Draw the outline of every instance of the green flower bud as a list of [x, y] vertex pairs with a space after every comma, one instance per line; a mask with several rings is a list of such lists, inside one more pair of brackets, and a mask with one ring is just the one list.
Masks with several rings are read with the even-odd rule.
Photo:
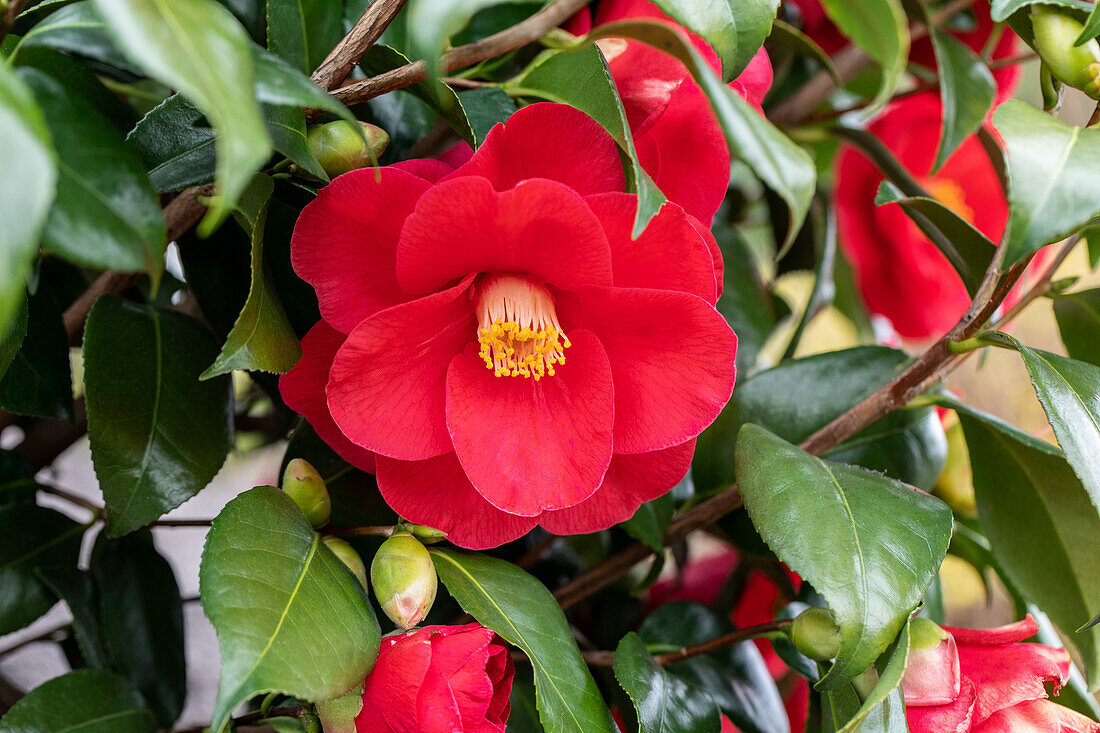
[[937, 624], [930, 619], [919, 617], [912, 620], [910, 626], [910, 647], [914, 650], [930, 649], [939, 646], [941, 642], [948, 638], [949, 634]]
[[816, 661], [826, 661], [835, 657], [841, 647], [841, 632], [832, 612], [826, 608], [812, 607], [805, 610], [794, 619], [788, 631], [791, 640], [800, 653]]
[[385, 130], [369, 123], [358, 122], [366, 138], [365, 144], [351, 123], [343, 120], [317, 125], [309, 129], [307, 136], [308, 147], [331, 178], [356, 169], [373, 165], [388, 146], [389, 137]]
[[359, 554], [345, 541], [333, 536], [327, 536], [323, 538], [323, 542], [352, 572], [359, 581], [365, 590], [369, 591], [369, 585], [366, 572], [366, 568]]
[[315, 529], [322, 527], [329, 521], [331, 510], [331, 501], [324, 481], [316, 469], [304, 459], [296, 458], [288, 462], [283, 475], [282, 487], [284, 492], [288, 494], [302, 511]]
[[361, 684], [341, 697], [317, 703], [316, 708], [317, 714], [321, 721], [324, 733], [356, 733], [355, 719], [361, 711], [363, 706], [362, 695], [365, 687]]
[[408, 629], [419, 623], [427, 614], [431, 608], [436, 596], [438, 581], [433, 562], [424, 545], [409, 533], [402, 531], [395, 534], [381, 545], [372, 562], [371, 577], [376, 597], [387, 616], [401, 627]]
[[424, 544], [428, 545], [437, 543], [446, 538], [447, 533], [437, 529], [423, 525], [407, 525], [405, 529]]
[[1054, 77], [1066, 84], [1081, 90], [1091, 98], [1100, 100], [1100, 44], [1093, 38], [1080, 46], [1073, 45], [1084, 28], [1083, 24], [1071, 15], [1053, 6], [1039, 4], [1031, 6], [1031, 19], [1036, 49]]

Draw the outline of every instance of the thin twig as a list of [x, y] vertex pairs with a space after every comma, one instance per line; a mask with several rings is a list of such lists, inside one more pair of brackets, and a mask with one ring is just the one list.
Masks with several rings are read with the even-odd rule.
[[193, 528], [197, 527], [204, 528], [212, 525], [212, 519], [160, 519], [152, 522], [149, 526], [155, 527], [176, 528]]
[[324, 529], [324, 534], [340, 536], [366, 536], [389, 537], [393, 535], [394, 527], [390, 525], [384, 525], [380, 526], [329, 526]]
[[[792, 620], [780, 620], [760, 624], [736, 630], [710, 640], [654, 656], [654, 661], [660, 666], [665, 666], [747, 641], [784, 628], [791, 624]], [[582, 657], [589, 666], [600, 667], [612, 667], [614, 663], [615, 651], [581, 651]]]
[[93, 512], [97, 518], [105, 518], [105, 508], [79, 495], [56, 486], [39, 483], [37, 487], [40, 491], [65, 500]]
[[405, 4], [406, 0], [375, 0], [369, 6], [350, 31], [331, 52], [312, 75], [313, 81], [326, 90], [331, 90], [340, 86], [367, 50], [374, 45]]

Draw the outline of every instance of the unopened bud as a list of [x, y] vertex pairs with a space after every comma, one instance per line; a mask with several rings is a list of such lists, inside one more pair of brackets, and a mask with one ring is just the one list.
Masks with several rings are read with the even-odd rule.
[[300, 458], [295, 458], [288, 462], [283, 475], [282, 488], [302, 511], [315, 529], [322, 527], [329, 521], [331, 510], [331, 502], [325, 482], [316, 469], [308, 462]]
[[1066, 84], [1081, 90], [1091, 98], [1100, 100], [1100, 43], [1094, 38], [1079, 46], [1073, 45], [1084, 29], [1083, 24], [1071, 15], [1053, 6], [1038, 4], [1031, 6], [1031, 19], [1036, 49], [1054, 77]]
[[794, 619], [789, 629], [789, 634], [792, 642], [803, 655], [817, 661], [826, 661], [835, 657], [841, 646], [841, 632], [832, 612], [826, 608], [812, 607], [805, 610]]
[[389, 144], [389, 137], [385, 130], [369, 123], [358, 122], [366, 139], [365, 143], [351, 122], [340, 120], [314, 126], [307, 132], [307, 140], [310, 150], [329, 176], [334, 177], [356, 169], [374, 165]]
[[359, 581], [364, 589], [370, 591], [365, 566], [359, 554], [345, 541], [333, 536], [327, 536], [323, 538], [324, 544], [347, 566]]
[[371, 579], [376, 597], [387, 616], [401, 627], [408, 629], [416, 625], [426, 616], [435, 600], [438, 581], [433, 562], [425, 546], [408, 532], [398, 532], [381, 545], [372, 562]]
[[356, 733], [355, 719], [362, 710], [364, 685], [360, 684], [342, 697], [317, 703], [316, 710], [323, 727], [324, 733]]
[[949, 637], [948, 633], [932, 620], [921, 617], [912, 620], [910, 626], [910, 647], [914, 650], [932, 649], [938, 646]]
[[404, 528], [423, 543], [428, 545], [437, 543], [446, 538], [447, 533], [441, 530], [423, 525], [408, 525]]

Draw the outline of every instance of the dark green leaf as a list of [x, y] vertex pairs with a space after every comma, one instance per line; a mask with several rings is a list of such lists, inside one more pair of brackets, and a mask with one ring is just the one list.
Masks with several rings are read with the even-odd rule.
[[380, 629], [364, 589], [346, 566], [323, 544], [299, 509], [286, 494], [272, 487], [255, 487], [232, 500], [216, 518], [206, 540], [200, 571], [200, 593], [204, 610], [218, 634], [223, 669], [211, 729], [221, 733], [237, 705], [255, 694], [277, 692], [316, 702], [338, 697], [361, 682], [374, 663], [380, 643]]
[[214, 176], [215, 158], [215, 132], [206, 125], [204, 116], [192, 102], [181, 94], [175, 94], [148, 112], [127, 136], [127, 142], [144, 160], [152, 187], [159, 193], [177, 191], [192, 186], [211, 182]]
[[748, 424], [740, 430], [734, 464], [741, 494], [755, 527], [776, 555], [820, 592], [836, 615], [842, 632], [842, 644], [835, 663], [818, 684], [819, 689], [835, 690], [864, 670], [892, 643], [923, 596], [946, 553], [952, 530], [951, 512], [942, 502], [879, 474], [846, 465], [826, 462], [807, 454], [756, 425]]
[[506, 561], [481, 555], [433, 549], [431, 553], [440, 578], [460, 606], [481, 623], [524, 651], [531, 660], [535, 675], [538, 705], [543, 725], [549, 733], [610, 733], [615, 727], [593, 679], [580, 655], [562, 611], [550, 593], [538, 580]]
[[342, 18], [343, 12], [342, 3], [325, 0], [299, 0], [295, 3], [284, 0], [267, 0], [267, 42], [269, 50], [300, 71], [309, 74], [319, 66], [343, 35]]
[[93, 549], [90, 570], [95, 580], [100, 608], [100, 622], [104, 641], [116, 669], [125, 675], [142, 696], [162, 727], [169, 729], [181, 713], [186, 692], [182, 602], [172, 568], [156, 550], [150, 533], [146, 531], [111, 540], [101, 533]]
[[511, 710], [507, 723], [506, 733], [543, 733], [544, 729], [539, 721], [539, 716], [536, 704], [536, 694], [534, 685], [533, 674], [530, 668], [522, 666], [516, 669], [510, 696], [510, 706]]
[[72, 731], [83, 733], [154, 733], [155, 727], [151, 713], [145, 708], [139, 696], [122, 678], [103, 670], [79, 670], [53, 679], [33, 690], [15, 704], [0, 721], [0, 733], [64, 733]]
[[637, 634], [631, 632], [621, 640], [615, 652], [614, 669], [617, 680], [633, 701], [639, 720], [641, 733], [717, 733], [721, 727], [720, 715], [714, 702], [709, 696], [694, 694], [686, 682], [670, 674], [656, 663]]
[[[958, 413], [966, 436], [972, 465], [977, 505], [983, 531], [1011, 583], [1043, 609], [1067, 635], [1087, 621], [1100, 606], [1100, 517], [1073, 471], [1058, 449], [1002, 423], [965, 410]], [[1100, 682], [1100, 626], [1070, 637], [1084, 657], [1090, 688], [1095, 689]]]
[[334, 97], [322, 89], [307, 76], [294, 68], [278, 57], [255, 45], [250, 45], [254, 68], [254, 87], [256, 99], [260, 102], [269, 105], [317, 108], [334, 114], [350, 122], [354, 122], [355, 118], [345, 106]]
[[35, 575], [36, 568], [58, 565], [75, 568], [84, 527], [58, 512], [31, 504], [15, 504], [0, 507], [0, 635], [11, 633], [33, 622], [52, 607], [56, 601], [54, 594], [47, 589]]
[[996, 22], [1002, 22], [1015, 12], [1037, 2], [1044, 4], [1057, 5], [1086, 12], [1092, 11], [1092, 4], [1083, 0], [991, 0], [991, 17]]
[[[21, 40], [20, 49], [35, 46], [44, 46], [98, 61], [133, 76], [140, 75], [140, 71], [129, 62], [119, 51], [108, 32], [106, 23], [93, 5], [93, 0], [84, 0], [59, 9], [36, 24]], [[19, 51], [13, 55], [18, 60]]]
[[139, 159], [126, 146], [121, 135], [110, 121], [60, 83], [38, 69], [24, 68], [20, 73], [42, 108], [59, 157], [56, 199], [43, 231], [43, 248], [80, 265], [101, 269], [148, 272], [156, 288], [163, 270], [163, 256], [166, 243], [166, 225], [164, 215]]
[[649, 546], [656, 552], [663, 552], [663, 539], [670, 523], [675, 510], [675, 502], [670, 492], [650, 502], [643, 503], [630, 520], [620, 523], [624, 530], [633, 537]]
[[1053, 299], [1053, 308], [1063, 343], [1072, 358], [1100, 366], [1100, 288], [1059, 295]]
[[1011, 100], [999, 106], [994, 115], [994, 122], [1007, 147], [1010, 183], [1008, 196], [1010, 213], [1003, 245], [1007, 249], [1002, 270], [1022, 260], [1043, 246], [1059, 240], [1085, 224], [1100, 212], [1100, 191], [1093, 179], [1100, 160], [1100, 130], [1084, 129], [1066, 124], [1018, 100]]
[[943, 111], [942, 132], [932, 172], [938, 170], [963, 141], [980, 127], [993, 103], [996, 87], [995, 81], [986, 63], [968, 46], [953, 36], [932, 27], [931, 33], [940, 79], [940, 93]]
[[770, 46], [791, 48], [801, 55], [808, 56], [828, 72], [836, 83], [838, 87], [843, 86], [843, 82], [830, 56], [816, 42], [800, 29], [784, 21], [777, 18], [773, 24]]
[[159, 81], [186, 94], [205, 114], [219, 133], [215, 142], [217, 153], [217, 193], [199, 229], [200, 233], [208, 234], [222, 222], [248, 183], [254, 170], [269, 157], [270, 143], [253, 90], [253, 69], [249, 38], [238, 22], [225, 8], [210, 0], [94, 0], [96, 8], [105, 20], [114, 40], [128, 57]]
[[870, 729], [874, 730], [874, 720], [872, 716], [876, 708], [883, 705], [900, 686], [906, 666], [909, 649], [909, 624], [908, 620], [892, 645], [884, 654], [878, 680], [863, 701], [857, 712], [839, 729], [839, 733], [854, 733], [862, 728], [865, 721], [872, 722]]
[[900, 0], [822, 0], [822, 5], [828, 15], [842, 32], [881, 66], [883, 71], [881, 85], [869, 111], [877, 110], [890, 99], [903, 76], [908, 59], [910, 42], [906, 17]]
[[779, 0], [656, 0], [656, 4], [676, 21], [702, 36], [715, 51], [722, 63], [723, 79], [729, 81], [737, 77], [744, 69], [771, 32], [779, 4]]
[[464, 28], [478, 11], [498, 5], [513, 2], [513, 0], [455, 0], [443, 4], [435, 0], [413, 0], [407, 9], [407, 26], [412, 54], [417, 58], [426, 60], [430, 77], [437, 77], [439, 69], [438, 64], [439, 57], [445, 49], [446, 42], [450, 37]]
[[101, 639], [98, 605], [93, 581], [89, 573], [73, 566], [50, 566], [40, 567], [35, 574], [58, 598], [66, 603], [73, 618], [72, 625], [75, 638], [82, 656], [89, 667], [101, 669], [110, 669], [110, 659]]
[[39, 237], [55, 194], [56, 162], [45, 122], [32, 94], [5, 63], [0, 63], [0, 137], [4, 142], [0, 149], [0, 166], [6, 173], [8, 182], [0, 195], [0, 269], [5, 274], [0, 280], [0, 330], [4, 330], [16, 315], [25, 292], [25, 281], [38, 248]]
[[490, 129], [497, 124], [505, 122], [516, 109], [515, 103], [508, 94], [498, 87], [483, 87], [463, 91], [458, 93], [458, 98], [465, 112], [475, 138], [479, 145], [482, 142]]
[[32, 46], [21, 50], [19, 58], [19, 67], [32, 67], [44, 72], [61, 84], [72, 94], [80, 97], [92, 106], [119, 130], [130, 130], [138, 118], [137, 113], [123, 102], [115, 93], [111, 92], [89, 68], [71, 56], [46, 47]]
[[17, 307], [14, 317], [4, 326], [0, 326], [0, 384], [2, 382], [4, 375], [19, 351], [27, 332], [28, 320], [28, 310], [26, 297]]
[[330, 179], [309, 148], [307, 137], [306, 119], [304, 111], [298, 108], [264, 105], [265, 125], [272, 139], [274, 148], [288, 159], [315, 179], [324, 182]]
[[46, 283], [40, 282], [38, 292], [29, 298], [27, 308], [27, 333], [20, 348], [0, 381], [0, 407], [14, 413], [70, 420], [73, 414], [72, 380], [69, 355], [69, 344], [59, 307]]
[[232, 396], [229, 376], [199, 383], [198, 374], [216, 357], [216, 346], [208, 332], [192, 319], [175, 312], [161, 311], [108, 295], [98, 299], [89, 316], [84, 337], [86, 401], [92, 458], [108, 512], [107, 535], [116, 537], [142, 527], [194, 495], [212, 479], [224, 461], [232, 442]]
[[241, 198], [241, 225], [251, 236], [251, 285], [247, 299], [217, 359], [199, 378], [204, 380], [239, 369], [281, 373], [289, 371], [301, 356], [301, 346], [289, 322], [268, 275], [263, 256], [264, 231], [268, 205], [274, 186], [270, 177], [259, 173]]

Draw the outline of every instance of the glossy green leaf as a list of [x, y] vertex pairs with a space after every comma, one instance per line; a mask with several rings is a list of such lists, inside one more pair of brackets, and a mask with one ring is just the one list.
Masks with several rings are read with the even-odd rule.
[[217, 632], [221, 652], [222, 670], [211, 730], [222, 732], [235, 708], [248, 698], [259, 693], [278, 692], [306, 700], [319, 701], [338, 697], [361, 682], [373, 665], [379, 649], [380, 630], [365, 591], [347, 567], [323, 544], [293, 500], [276, 488], [265, 486], [251, 489], [229, 502], [216, 519], [207, 537], [200, 570], [200, 593], [204, 610]]
[[[856, 713], [839, 729], [839, 733], [854, 733], [862, 729], [864, 722], [872, 718], [876, 708], [888, 703], [888, 699], [897, 691], [902, 681], [907, 661], [909, 649], [909, 621], [907, 620], [897, 639], [883, 655], [883, 665], [879, 671], [878, 680], [866, 696]], [[875, 730], [873, 724], [870, 729]]]
[[62, 601], [66, 603], [73, 618], [72, 624], [74, 636], [83, 659], [90, 668], [110, 669], [110, 658], [103, 644], [100, 627], [98, 606], [94, 584], [90, 574], [73, 566], [69, 567], [63, 566], [44, 566], [36, 570], [37, 577]]
[[1100, 626], [1081, 633], [1071, 633], [1100, 610], [1100, 517], [1077, 477], [1058, 449], [997, 420], [991, 420], [972, 411], [958, 411], [968, 445], [974, 479], [975, 493], [982, 529], [1009, 581], [1050, 616], [1080, 651], [1085, 662], [1090, 690], [1100, 685]]
[[100, 115], [110, 121], [118, 131], [131, 129], [141, 115], [125, 103], [118, 94], [111, 92], [91, 69], [93, 64], [82, 63], [75, 57], [47, 47], [34, 45], [20, 49], [17, 68], [35, 68], [45, 73], [65, 87], [71, 95], [77, 96], [97, 110]]
[[268, 203], [274, 188], [271, 177], [257, 174], [253, 183], [242, 196], [239, 220], [251, 239], [251, 286], [245, 303], [216, 361], [199, 376], [204, 380], [236, 370], [255, 370], [281, 374], [289, 371], [301, 356], [301, 346], [289, 322], [267, 272], [263, 254], [263, 242]]
[[991, 17], [996, 22], [1002, 22], [1015, 12], [1037, 2], [1044, 4], [1056, 5], [1086, 12], [1092, 11], [1092, 3], [1081, 0], [991, 0]]
[[953, 36], [933, 28], [931, 34], [940, 80], [940, 93], [943, 111], [942, 132], [932, 171], [938, 170], [965, 139], [979, 128], [992, 106], [996, 89], [996, 83], [986, 63], [967, 45]]
[[200, 233], [208, 234], [223, 221], [251, 178], [251, 174], [268, 158], [271, 147], [253, 91], [253, 69], [249, 38], [238, 22], [225, 8], [210, 0], [94, 0], [96, 8], [107, 23], [109, 31], [121, 50], [152, 77], [186, 94], [205, 114], [217, 131], [217, 190], [209, 210], [200, 225]]
[[308, 146], [306, 118], [303, 109], [265, 105], [264, 110], [265, 124], [276, 150], [312, 177], [322, 182], [327, 182], [329, 177]]
[[623, 637], [615, 651], [614, 670], [616, 679], [633, 701], [640, 725], [640, 733], [717, 733], [721, 727], [720, 715], [714, 702], [707, 696], [693, 695], [687, 683], [669, 673], [657, 664], [637, 634], [632, 632]]
[[443, 2], [436, 0], [412, 0], [406, 9], [407, 17], [406, 21], [412, 55], [427, 62], [430, 77], [438, 76], [439, 70], [439, 57], [444, 52], [448, 38], [464, 28], [475, 14], [484, 9], [503, 4], [513, 2], [513, 0], [450, 0]]
[[667, 199], [638, 161], [633, 139], [624, 109], [605, 59], [594, 43], [573, 51], [547, 51], [513, 82], [517, 88], [550, 101], [568, 104], [586, 113], [606, 129], [629, 159], [628, 176], [638, 195], [638, 205], [634, 225], [634, 236], [638, 236]]
[[834, 664], [818, 684], [818, 689], [835, 690], [864, 670], [892, 643], [923, 596], [945, 556], [952, 532], [952, 513], [942, 502], [879, 474], [846, 465], [827, 462], [807, 454], [756, 425], [748, 424], [740, 430], [735, 457], [735, 469], [741, 494], [753, 524], [776, 555], [820, 592], [836, 615], [842, 632], [842, 644]]
[[73, 399], [68, 337], [62, 320], [62, 315], [53, 293], [46, 283], [40, 281], [38, 291], [27, 300], [27, 334], [0, 381], [0, 407], [14, 413], [68, 420], [73, 418]]
[[842, 32], [882, 67], [882, 83], [867, 113], [878, 109], [890, 99], [903, 76], [908, 59], [910, 42], [906, 15], [899, 0], [822, 0], [822, 5], [828, 15]]
[[779, 5], [779, 0], [656, 0], [657, 5], [680, 24], [697, 33], [712, 46], [722, 63], [723, 79], [729, 81], [737, 77], [744, 69], [770, 33]]
[[1084, 26], [1079, 36], [1075, 41], [1074, 45], [1079, 46], [1083, 45], [1091, 39], [1100, 35], [1100, 10], [1095, 5], [1090, 12]]
[[134, 66], [120, 53], [108, 31], [106, 23], [94, 6], [94, 0], [84, 0], [61, 8], [44, 18], [32, 27], [19, 43], [19, 49], [12, 55], [17, 61], [23, 48], [38, 46], [52, 48], [79, 56], [93, 59], [136, 76], [140, 74], [140, 70]]
[[1100, 188], [1094, 185], [1095, 172], [1100, 164], [1100, 130], [1084, 129], [1066, 124], [1018, 100], [1010, 100], [999, 107], [994, 115], [994, 122], [1006, 144], [1010, 183], [1008, 196], [1010, 213], [1003, 245], [1007, 250], [1002, 270], [1022, 260], [1043, 246], [1059, 240], [1082, 226], [1100, 213]]
[[0, 62], [0, 138], [5, 142], [0, 148], [0, 166], [7, 174], [7, 182], [0, 194], [0, 270], [5, 274], [0, 280], [0, 330], [5, 329], [17, 313], [25, 294], [25, 281], [38, 248], [39, 238], [54, 196], [57, 176], [55, 159], [47, 126], [32, 94], [7, 65]]
[[497, 124], [505, 122], [516, 109], [515, 103], [509, 95], [501, 89], [496, 87], [483, 87], [463, 91], [458, 93], [458, 98], [462, 105], [478, 145], [483, 142], [490, 129]]
[[536, 695], [532, 671], [529, 667], [521, 666], [515, 670], [510, 698], [510, 706], [511, 710], [507, 723], [506, 733], [543, 733], [544, 729], [539, 721], [539, 715], [536, 702]]
[[1100, 366], [1100, 288], [1089, 290], [1057, 295], [1053, 301], [1053, 308], [1063, 343], [1071, 358]]
[[263, 104], [282, 106], [316, 108], [332, 113], [352, 123], [356, 119], [344, 105], [312, 81], [309, 76], [299, 71], [277, 56], [262, 49], [255, 45], [251, 45], [254, 73], [254, 87], [256, 99]]
[[144, 706], [139, 696], [121, 677], [102, 670], [78, 670], [53, 679], [34, 689], [16, 703], [0, 721], [0, 733], [69, 733], [77, 731], [81, 733], [154, 733], [155, 727], [151, 713]]
[[30, 504], [15, 504], [0, 507], [0, 635], [11, 633], [33, 622], [51, 608], [56, 602], [54, 595], [35, 575], [36, 568], [51, 566], [76, 567], [84, 527], [59, 512]]
[[143, 160], [147, 168], [149, 181], [157, 193], [178, 191], [191, 186], [208, 183], [213, 180], [215, 164], [215, 132], [208, 127], [203, 115], [188, 98], [180, 93], [169, 97], [146, 114], [127, 135], [127, 142]]
[[216, 347], [209, 333], [194, 320], [181, 314], [132, 303], [108, 294], [97, 301], [89, 316], [84, 337], [86, 401], [91, 452], [107, 510], [107, 535], [120, 536], [144, 526], [197, 493], [213, 478], [225, 460], [232, 441], [232, 396], [229, 376], [199, 383], [200, 371], [216, 357]]
[[267, 44], [269, 50], [300, 71], [310, 74], [321, 64], [343, 35], [343, 10], [342, 3], [325, 0], [298, 0], [291, 2], [284, 0], [266, 0]]
[[609, 733], [616, 729], [593, 679], [580, 655], [565, 617], [552, 595], [539, 581], [511, 563], [496, 558], [433, 548], [431, 553], [440, 579], [462, 608], [480, 622], [523, 651], [531, 659], [534, 670], [538, 704], [542, 723], [548, 733]]
[[0, 327], [0, 381], [3, 380], [4, 375], [19, 351], [26, 335], [28, 323], [28, 309], [26, 297], [17, 307], [14, 317], [4, 326]]
[[33, 92], [43, 112], [59, 157], [56, 199], [42, 235], [44, 249], [85, 267], [149, 273], [155, 287], [163, 270], [163, 256], [166, 244], [166, 225], [164, 215], [139, 159], [126, 145], [114, 125], [94, 108], [51, 77], [38, 69], [24, 68], [19, 74]]
[[628, 520], [621, 523], [622, 528], [634, 538], [644, 543], [658, 553], [663, 552], [663, 539], [670, 523], [675, 510], [675, 501], [670, 493], [649, 502], [641, 504], [632, 517]]
[[98, 536], [91, 556], [90, 571], [95, 581], [100, 611], [100, 624], [103, 641], [117, 670], [125, 675], [142, 696], [162, 727], [170, 729], [183, 708], [187, 685], [184, 651], [183, 615], [180, 593], [171, 567], [155, 548], [151, 533], [146, 531], [111, 540], [102, 533]]

